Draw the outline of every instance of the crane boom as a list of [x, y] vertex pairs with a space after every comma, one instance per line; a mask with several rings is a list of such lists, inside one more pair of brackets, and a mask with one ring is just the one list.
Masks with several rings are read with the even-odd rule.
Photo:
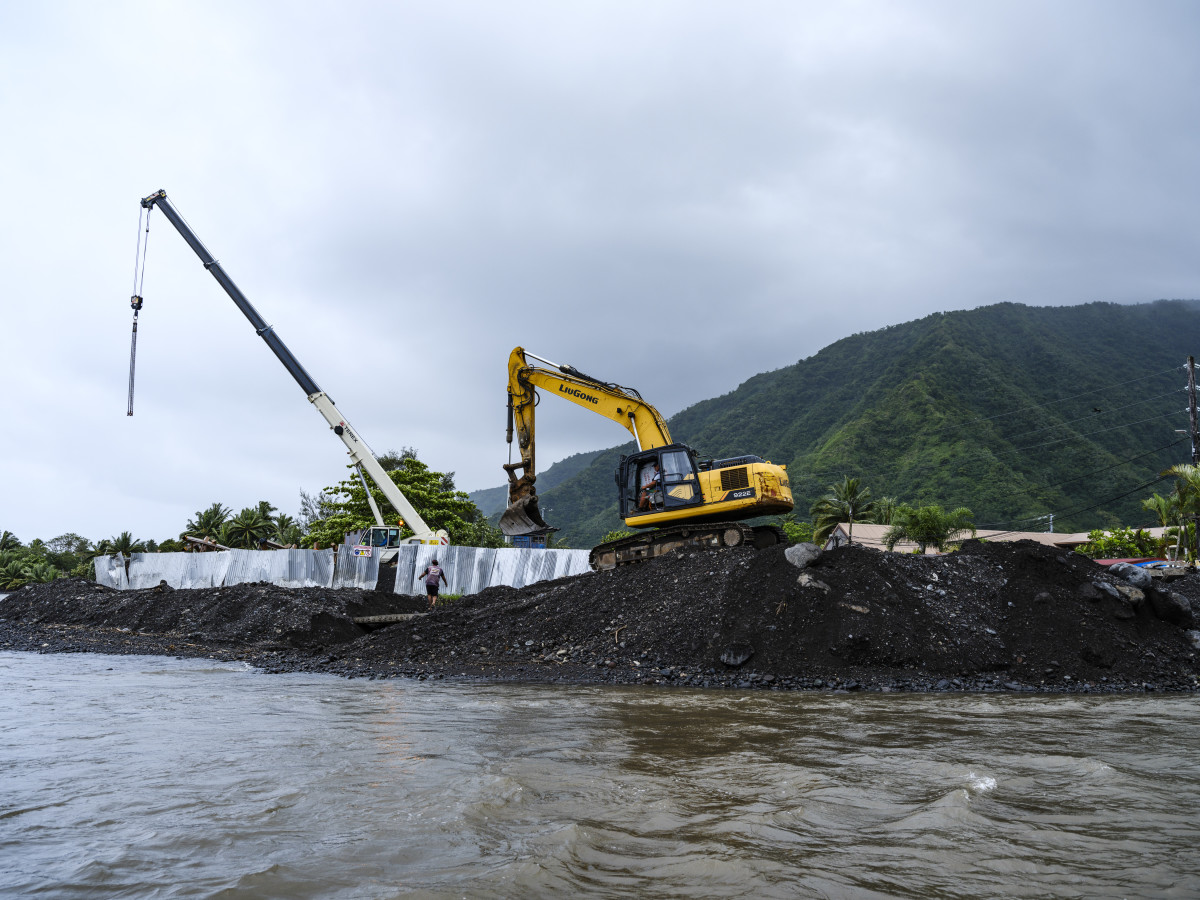
[[[200, 259], [204, 266], [255, 328], [255, 332], [260, 336], [306, 394], [308, 399], [345, 446], [353, 464], [366, 472], [414, 533], [413, 540], [423, 543], [448, 543], [445, 531], [433, 531], [412, 506], [328, 395], [319, 386], [274, 330], [262, 317], [170, 202], [163, 189], [141, 199], [141, 205], [148, 210], [158, 207]], [[367, 495], [378, 525], [383, 526], [382, 518], [368, 490]]]
[[200, 259], [203, 264], [254, 327], [256, 332], [264, 341], [308, 396], [321, 393], [321, 389], [288, 348], [245, 296], [166, 197], [165, 191], [160, 190], [141, 200], [141, 205], [148, 209], [159, 208]]

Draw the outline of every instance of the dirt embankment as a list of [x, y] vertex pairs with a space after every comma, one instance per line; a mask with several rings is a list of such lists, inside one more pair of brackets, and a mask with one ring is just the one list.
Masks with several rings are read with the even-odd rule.
[[[153, 589], [120, 592], [82, 579], [65, 579], [48, 584], [28, 585], [0, 602], [0, 649], [40, 649], [58, 651], [211, 655], [211, 651], [240, 656], [242, 651], [267, 655], [294, 650], [316, 650], [360, 639], [367, 631], [353, 623], [355, 617], [425, 610], [424, 599], [354, 589], [288, 588], [262, 583], [201, 590], [173, 590], [164, 583]], [[19, 647], [22, 633], [43, 637], [34, 647]]]
[[1190, 597], [1200, 601], [1200, 576], [1140, 589], [1083, 557], [1028, 542], [1011, 544], [968, 542], [961, 552], [936, 558], [884, 553], [853, 547], [831, 551], [799, 568], [799, 548], [680, 553], [632, 567], [540, 583], [522, 589], [494, 588], [440, 607], [435, 613], [370, 632], [350, 621], [355, 616], [420, 610], [425, 600], [375, 592], [285, 589], [261, 584], [201, 591], [154, 590], [118, 593], [79, 581], [27, 587], [0, 603], [0, 648], [215, 656], [246, 659], [271, 671], [314, 671], [365, 677], [478, 677], [502, 680], [670, 684], [804, 689], [1118, 691], [1196, 691], [1200, 670]]

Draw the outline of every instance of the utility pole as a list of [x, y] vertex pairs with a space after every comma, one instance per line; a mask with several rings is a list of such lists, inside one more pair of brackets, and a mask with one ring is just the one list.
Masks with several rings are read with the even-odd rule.
[[1189, 407], [1191, 444], [1191, 460], [1193, 465], [1200, 464], [1200, 435], [1198, 435], [1197, 414], [1197, 400], [1194, 356], [1187, 357]]
[[[1187, 359], [1188, 389], [1188, 409], [1190, 421], [1191, 456], [1193, 467], [1200, 462], [1200, 438], [1197, 426], [1197, 404], [1195, 370], [1195, 357], [1190, 355]], [[1200, 553], [1200, 522], [1194, 514], [1192, 519], [1195, 543], [1193, 550], [1192, 565], [1194, 569]]]

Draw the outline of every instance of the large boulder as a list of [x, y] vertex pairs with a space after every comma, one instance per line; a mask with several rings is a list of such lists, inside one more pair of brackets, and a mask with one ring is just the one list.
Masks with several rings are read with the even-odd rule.
[[739, 667], [751, 658], [755, 652], [752, 645], [741, 643], [731, 645], [724, 650], [720, 656], [721, 662], [727, 666], [734, 668]]
[[1160, 619], [1184, 628], [1190, 628], [1194, 622], [1194, 618], [1191, 607], [1187, 599], [1176, 593], [1164, 590], [1153, 590], [1148, 593], [1154, 613]]
[[822, 554], [822, 550], [813, 543], [804, 542], [789, 546], [785, 551], [785, 557], [787, 561], [798, 568], [803, 569], [815, 563]]
[[[1120, 602], [1113, 606], [1112, 613], [1116, 619], [1125, 620], [1134, 618], [1138, 607], [1144, 602], [1145, 593], [1132, 585], [1123, 582], [1115, 584], [1103, 581], [1092, 581], [1091, 585], [1099, 595], [1106, 595]], [[1090, 592], [1080, 587], [1079, 593], [1091, 600]]]
[[1144, 601], [1146, 596], [1146, 592], [1130, 584], [1118, 584], [1114, 586], [1125, 602], [1132, 607], [1139, 607]]
[[1108, 571], [1140, 589], [1146, 590], [1152, 586], [1153, 578], [1146, 569], [1126, 563], [1115, 563], [1109, 567]]

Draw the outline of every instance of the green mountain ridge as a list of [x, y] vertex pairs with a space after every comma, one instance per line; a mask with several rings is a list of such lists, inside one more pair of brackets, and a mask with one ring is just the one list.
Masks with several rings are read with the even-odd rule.
[[[1139, 503], [1154, 491], [1166, 492], [1170, 483], [1147, 484], [1167, 466], [1190, 458], [1186, 437], [1175, 430], [1187, 427], [1184, 360], [1200, 351], [1200, 300], [1166, 300], [1136, 305], [1097, 303], [1064, 307], [1032, 307], [1011, 303], [945, 313], [844, 338], [791, 366], [754, 376], [729, 393], [696, 404], [668, 419], [673, 438], [713, 458], [753, 453], [788, 466], [798, 518], [806, 518], [810, 504], [845, 474], [861, 478], [877, 496], [888, 495], [905, 502], [971, 507], [979, 527], [1045, 531], [1051, 513], [1056, 531], [1082, 531], [1097, 527], [1157, 524]], [[623, 522], [617, 517], [613, 474], [621, 454], [634, 451], [633, 442], [572, 458], [571, 472], [538, 476], [542, 508], [552, 510], [560, 544], [587, 548]]]

